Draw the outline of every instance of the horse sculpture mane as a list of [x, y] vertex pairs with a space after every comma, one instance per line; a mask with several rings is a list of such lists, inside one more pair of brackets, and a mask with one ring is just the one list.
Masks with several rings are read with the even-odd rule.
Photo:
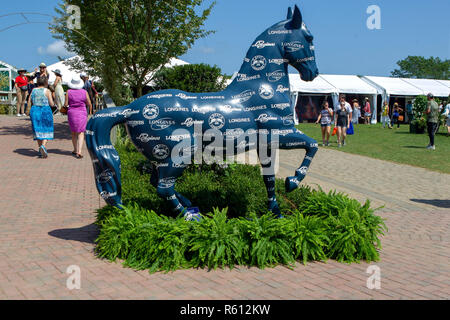
[[193, 159], [201, 162], [203, 152], [220, 159], [224, 150], [230, 156], [256, 148], [263, 171], [263, 177], [268, 194], [268, 209], [276, 215], [281, 216], [275, 196], [275, 176], [273, 155], [276, 148], [288, 149], [301, 148], [306, 149], [306, 155], [294, 176], [286, 178], [286, 191], [293, 191], [304, 177], [317, 150], [317, 143], [294, 127], [288, 72], [288, 64], [299, 70], [302, 80], [311, 81], [318, 75], [311, 35], [302, 20], [301, 12], [296, 5], [293, 12], [289, 9], [287, 18], [264, 31], [252, 44], [239, 71], [230, 85], [224, 91], [212, 93], [190, 93], [177, 90], [163, 90], [146, 95], [123, 107], [110, 108], [97, 112], [88, 123], [86, 133], [87, 147], [93, 161], [97, 189], [108, 204], [119, 206], [121, 202], [120, 158], [110, 141], [110, 128], [120, 123], [125, 123], [129, 136], [139, 151], [150, 160], [154, 168], [150, 182], [156, 187], [158, 195], [168, 201], [176, 213], [184, 212], [187, 219], [198, 219], [198, 215], [190, 212], [191, 202], [174, 190], [176, 180]]

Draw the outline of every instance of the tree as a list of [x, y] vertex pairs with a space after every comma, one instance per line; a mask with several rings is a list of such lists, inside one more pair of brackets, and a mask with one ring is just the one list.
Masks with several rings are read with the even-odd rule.
[[409, 56], [405, 59], [401, 60], [396, 63], [401, 68], [393, 70], [390, 74], [395, 77], [414, 78], [437, 79], [448, 80], [450, 76], [450, 60], [447, 59], [443, 61], [438, 57], [431, 57], [427, 59], [421, 56]]
[[223, 76], [219, 67], [215, 66], [213, 67], [206, 64], [188, 64], [172, 67], [174, 68], [163, 68], [155, 75], [154, 80], [155, 84], [153, 89], [157, 90], [170, 89], [177, 89], [189, 92], [213, 92], [222, 90], [226, 87], [226, 83], [227, 76]]
[[[56, 38], [65, 41], [67, 49], [79, 55], [83, 61], [74, 61], [71, 66], [101, 77], [106, 89], [114, 99], [124, 99], [123, 85], [127, 85], [136, 89], [137, 97], [141, 96], [143, 87], [153, 79], [152, 74], [162, 66], [169, 62], [170, 58], [179, 56], [185, 53], [193, 44], [198, 39], [206, 36], [213, 31], [205, 31], [202, 27], [216, 2], [214, 2], [199, 15], [195, 11], [205, 0], [71, 0], [64, 0], [62, 4], [55, 9], [58, 14], [50, 28]], [[68, 28], [67, 22], [72, 18], [72, 12], [65, 12], [68, 4], [78, 6], [81, 10], [81, 18], [80, 29]]]

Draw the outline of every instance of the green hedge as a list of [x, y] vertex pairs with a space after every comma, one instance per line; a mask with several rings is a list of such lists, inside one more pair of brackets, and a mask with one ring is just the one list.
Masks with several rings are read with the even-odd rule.
[[181, 268], [202, 267], [213, 268], [240, 265], [264, 267], [280, 264], [292, 267], [296, 261], [325, 260], [329, 258], [342, 262], [377, 261], [381, 247], [379, 237], [387, 230], [383, 220], [375, 214], [368, 201], [363, 205], [341, 193], [314, 190], [304, 185], [288, 195], [284, 190], [284, 182], [279, 178], [276, 183], [277, 199], [285, 219], [276, 219], [266, 210], [267, 198], [259, 167], [247, 165], [231, 165], [224, 169], [218, 166], [191, 166], [177, 182], [176, 190], [184, 195], [199, 207], [204, 217], [200, 222], [187, 222], [181, 217], [165, 216], [170, 210], [167, 204], [156, 195], [156, 190], [149, 182], [150, 176], [147, 172], [147, 161], [128, 144], [118, 146], [121, 162], [124, 211], [109, 206], [99, 209], [96, 222], [100, 229], [96, 250], [100, 256], [111, 260], [122, 259], [125, 266], [137, 269], [148, 269], [152, 272], [176, 270]]

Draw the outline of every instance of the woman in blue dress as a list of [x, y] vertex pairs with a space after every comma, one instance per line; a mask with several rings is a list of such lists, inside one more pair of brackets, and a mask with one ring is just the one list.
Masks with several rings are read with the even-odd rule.
[[33, 89], [28, 101], [28, 105], [32, 105], [30, 112], [30, 116], [32, 124], [33, 136], [34, 140], [37, 140], [39, 149], [40, 157], [44, 158], [48, 157], [46, 146], [48, 140], [53, 140], [54, 136], [53, 115], [50, 106], [54, 105], [51, 92], [47, 87], [47, 78], [43, 77], [37, 79], [37, 87]]

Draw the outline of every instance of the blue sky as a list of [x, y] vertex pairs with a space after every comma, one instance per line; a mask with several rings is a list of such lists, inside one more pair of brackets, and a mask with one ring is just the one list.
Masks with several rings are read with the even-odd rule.
[[[218, 0], [204, 28], [217, 32], [203, 39], [199, 39], [189, 52], [180, 58], [191, 63], [205, 63], [219, 66], [224, 73], [231, 74], [239, 69], [243, 58], [252, 41], [269, 26], [285, 18], [288, 6], [299, 5], [305, 22], [315, 38], [317, 64], [321, 73], [336, 74], [351, 74], [389, 76], [391, 71], [395, 69], [397, 61], [410, 55], [437, 56], [443, 59], [450, 59], [450, 0], [430, 0], [426, 1], [412, 0], [319, 0], [304, 0], [300, 1], [282, 0]], [[0, 59], [17, 67], [33, 68], [43, 61], [50, 64], [58, 61], [57, 56], [70, 56], [65, 50], [62, 44], [53, 38], [45, 23], [52, 19], [48, 15], [54, 15], [54, 7], [60, 2], [56, 0], [23, 0], [21, 1], [2, 1], [0, 16]], [[369, 5], [378, 5], [381, 10], [381, 30], [369, 30], [365, 24], [369, 16], [365, 11]], [[15, 12], [36, 12], [44, 15], [25, 15], [29, 21], [38, 23], [22, 25], [7, 29], [8, 27], [25, 21], [21, 15], [3, 16]], [[205, 4], [209, 4], [212, 0], [206, 0]]]

